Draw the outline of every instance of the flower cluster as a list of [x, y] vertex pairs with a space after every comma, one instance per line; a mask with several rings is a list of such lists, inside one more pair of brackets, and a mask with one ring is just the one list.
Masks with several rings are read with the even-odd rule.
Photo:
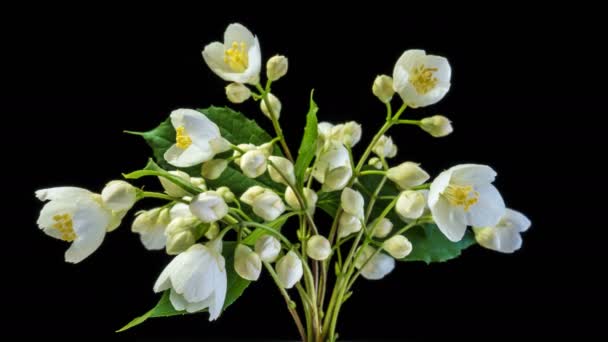
[[[282, 104], [270, 87], [288, 73], [288, 58], [278, 54], [266, 61], [266, 85], [261, 84], [262, 59], [259, 39], [241, 24], [230, 24], [224, 33], [224, 41], [207, 44], [202, 53], [205, 62], [216, 75], [229, 83], [225, 88], [227, 99], [234, 104], [258, 100], [261, 114], [273, 124], [275, 137], [268, 135], [241, 114], [227, 109], [222, 112], [240, 125], [225, 125], [223, 116], [215, 114], [214, 110], [177, 109], [172, 111], [164, 128], [146, 133], [161, 166], [152, 162], [144, 169], [125, 175], [128, 180], [150, 175], [158, 177], [162, 192], [145, 191], [121, 180], [110, 181], [99, 194], [75, 187], [63, 187], [40, 190], [35, 195], [45, 203], [37, 223], [47, 235], [72, 243], [65, 255], [65, 261], [76, 263], [90, 256], [102, 243], [106, 233], [116, 229], [137, 201], [148, 198], [163, 200], [164, 205], [137, 212], [131, 227], [147, 250], [163, 250], [174, 257], [160, 274], [153, 291], [165, 293], [171, 306], [163, 309], [191, 313], [208, 309], [210, 320], [214, 320], [241, 294], [248, 283], [257, 280], [265, 268], [279, 288], [303, 340], [335, 340], [336, 323], [341, 306], [352, 293], [353, 285], [359, 276], [372, 280], [384, 278], [395, 268], [398, 261], [443, 261], [434, 255], [434, 250], [448, 247], [464, 249], [475, 241], [483, 247], [505, 253], [515, 252], [522, 246], [521, 234], [532, 224], [523, 214], [507, 208], [494, 184], [496, 173], [490, 166], [475, 164], [456, 165], [433, 177], [415, 161], [393, 162], [401, 151], [388, 133], [391, 128], [416, 125], [433, 137], [445, 137], [453, 132], [451, 121], [441, 114], [418, 119], [402, 119], [406, 108], [426, 107], [440, 101], [450, 89], [451, 67], [446, 58], [428, 54], [422, 50], [406, 50], [396, 62], [392, 76], [380, 75], [373, 81], [372, 92], [386, 107], [386, 121], [357, 160], [351, 149], [362, 141], [362, 126], [354, 121], [340, 123], [318, 122], [316, 104], [312, 101], [299, 153], [294, 160], [280, 126]], [[288, 291], [295, 287], [302, 300], [303, 311], [299, 313]], [[328, 214], [333, 221], [331, 225], [317, 225], [316, 218]], [[329, 297], [329, 272], [335, 272], [336, 281]], [[401, 100], [400, 108], [393, 110], [395, 93]], [[155, 144], [159, 140], [171, 142], [170, 146]], [[438, 230], [439, 234], [410, 234]], [[305, 329], [300, 316], [303, 312], [307, 323]], [[241, 132], [248, 129], [256, 130], [257, 134]]]

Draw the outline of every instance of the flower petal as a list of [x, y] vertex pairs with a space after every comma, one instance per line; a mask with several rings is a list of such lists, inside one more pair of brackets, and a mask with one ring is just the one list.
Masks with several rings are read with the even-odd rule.
[[488, 184], [493, 182], [497, 174], [492, 168], [486, 165], [472, 164], [463, 164], [452, 167], [450, 170], [453, 172], [452, 177], [452, 182], [456, 184], [463, 185], [475, 185]]
[[230, 73], [232, 72], [228, 65], [224, 62], [225, 48], [223, 43], [219, 42], [214, 42], [207, 45], [203, 50], [202, 55], [206, 63], [212, 71], [222, 78], [225, 79], [223, 75], [226, 73]]
[[449, 170], [444, 171], [437, 176], [433, 181], [430, 188], [428, 195], [428, 206], [431, 207], [435, 205], [439, 199], [441, 195], [449, 184], [451, 179], [453, 170], [449, 168]]
[[443, 57], [434, 55], [427, 55], [425, 59], [425, 66], [429, 68], [434, 68], [438, 70], [432, 74], [438, 81], [438, 85], [449, 88], [450, 84], [451, 74], [451, 67], [447, 59]]
[[459, 207], [454, 207], [444, 198], [440, 197], [436, 203], [430, 207], [432, 214], [434, 220], [441, 232], [451, 241], [456, 242], [461, 240], [465, 234], [467, 225], [465, 219], [464, 210]]
[[214, 154], [210, 149], [204, 150], [198, 146], [193, 144], [188, 147], [187, 149], [182, 149], [173, 144], [164, 154], [164, 159], [170, 164], [177, 167], [188, 167], [196, 165], [209, 160], [213, 158]]
[[241, 24], [237, 23], [231, 23], [226, 29], [224, 35], [224, 41], [225, 47], [231, 47], [232, 43], [236, 42], [240, 44], [241, 42], [245, 43], [247, 47], [253, 46], [255, 38], [251, 32], [247, 28]]
[[74, 187], [55, 187], [53, 188], [49, 188], [38, 190], [35, 193], [37, 198], [42, 201], [53, 200], [65, 199], [70, 200], [75, 199], [81, 197], [88, 197], [92, 195], [90, 191], [82, 188]]
[[503, 223], [503, 221], [507, 221], [509, 226], [513, 226], [516, 230], [520, 232], [524, 232], [528, 230], [531, 225], [531, 221], [522, 213], [512, 209], [507, 208], [505, 214], [502, 219], [500, 223]]
[[166, 244], [165, 225], [155, 225], [150, 229], [140, 232], [140, 239], [142, 243], [147, 250], [159, 250], [164, 248]]
[[176, 292], [173, 288], [170, 291], [170, 301], [176, 311], [181, 311], [185, 310], [188, 305], [188, 303], [184, 297]]
[[67, 262], [78, 263], [93, 253], [102, 243], [106, 232], [106, 228], [109, 224], [111, 219], [111, 213], [103, 208], [96, 202], [92, 199], [77, 201], [77, 208], [72, 217], [73, 227], [76, 234], [76, 238], [72, 243], [70, 247], [65, 254], [65, 259]]
[[475, 186], [475, 191], [477, 191], [479, 195], [478, 202], [472, 206], [466, 214], [468, 225], [479, 227], [494, 226], [498, 223], [505, 213], [505, 204], [498, 190], [492, 184], [481, 185]]

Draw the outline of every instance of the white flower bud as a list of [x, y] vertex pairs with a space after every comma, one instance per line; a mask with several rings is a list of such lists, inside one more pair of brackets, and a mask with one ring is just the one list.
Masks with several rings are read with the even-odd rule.
[[341, 194], [341, 206], [344, 211], [349, 214], [361, 219], [363, 218], [364, 202], [363, 196], [357, 191], [351, 188], [345, 187]]
[[[318, 198], [318, 195], [312, 190], [308, 188], [304, 188], [303, 193], [304, 191], [304, 197], [308, 210], [311, 215], [314, 214], [315, 209]], [[287, 187], [285, 191], [285, 199], [288, 205], [292, 208], [296, 210], [301, 210], [300, 204], [296, 196], [291, 187]]]
[[390, 220], [386, 218], [382, 218], [380, 221], [376, 220], [369, 226], [368, 226], [371, 230], [371, 234], [373, 237], [382, 238], [386, 237], [392, 230], [393, 228], [393, 224]]
[[268, 92], [267, 97], [267, 101], [265, 100], [261, 100], [260, 102], [260, 106], [261, 110], [265, 116], [272, 119], [271, 113], [266, 105], [266, 102], [268, 102], [272, 111], [272, 115], [274, 116], [274, 119], [278, 120], [280, 116], [280, 114], [282, 107], [281, 103], [278, 98], [274, 95]]
[[257, 149], [257, 146], [252, 144], [240, 144], [238, 145], [237, 146], [238, 150], [236, 149], [233, 151], [234, 163], [240, 167], [241, 156], [248, 151], [252, 150]]
[[302, 263], [298, 256], [292, 251], [290, 251], [278, 261], [276, 265], [276, 271], [279, 279], [284, 288], [289, 289], [293, 287], [302, 278], [303, 272], [303, 268]]
[[251, 93], [250, 89], [246, 86], [242, 84], [238, 83], [230, 83], [225, 89], [226, 95], [229, 101], [233, 103], [241, 103], [245, 101], [251, 97]]
[[362, 227], [361, 221], [357, 217], [345, 212], [340, 215], [338, 230], [338, 238], [343, 238], [353, 233], [360, 231]]
[[[162, 186], [167, 194], [172, 197], [180, 198], [189, 195], [188, 192], [164, 177], [158, 177]], [[190, 176], [185, 172], [177, 170], [167, 172], [172, 175], [182, 179], [187, 182], [191, 181], [190, 180]]]
[[240, 243], [235, 249], [234, 260], [234, 268], [236, 272], [240, 277], [250, 281], [254, 281], [258, 279], [260, 275], [261, 271], [262, 263], [260, 257], [256, 253], [251, 250], [251, 248]]
[[396, 235], [383, 242], [383, 247], [393, 258], [400, 259], [404, 258], [410, 254], [412, 250], [412, 245], [410, 241], [406, 237], [402, 235]]
[[275, 55], [269, 59], [266, 66], [268, 79], [272, 81], [276, 81], [282, 77], [287, 73], [288, 67], [288, 60], [285, 56], [279, 55]]
[[223, 159], [212, 159], [202, 164], [202, 168], [201, 173], [204, 178], [212, 180], [219, 178], [228, 165], [227, 161]]
[[420, 217], [424, 212], [426, 205], [426, 201], [423, 193], [417, 191], [409, 190], [401, 192], [397, 201], [395, 208], [395, 210], [399, 216], [403, 219], [416, 219]]
[[[191, 177], [190, 179], [190, 183], [194, 186], [204, 191], [207, 191], [207, 188], [206, 183], [204, 179], [200, 177]], [[184, 199], [190, 196], [185, 196], [181, 198]]]
[[252, 204], [252, 208], [254, 213], [266, 221], [271, 221], [275, 219], [282, 214], [285, 210], [285, 206], [281, 198], [277, 194], [270, 190], [265, 190], [263, 193], [255, 197]]
[[266, 189], [260, 186], [256, 185], [249, 188], [241, 195], [240, 200], [242, 202], [251, 206], [252, 206], [255, 199], [257, 197], [266, 191]]
[[378, 140], [374, 146], [372, 150], [375, 153], [380, 157], [387, 158], [391, 158], [396, 156], [397, 152], [397, 148], [394, 144], [391, 137], [385, 136], [387, 135], [382, 135]]
[[215, 191], [208, 191], [200, 194], [193, 198], [190, 204], [190, 211], [204, 223], [209, 223], [217, 221], [223, 218], [228, 212], [228, 207], [223, 198]]
[[431, 176], [419, 166], [419, 164], [411, 162], [404, 162], [399, 165], [395, 167], [389, 168], [387, 171], [387, 178], [394, 182], [402, 189], [406, 189], [420, 185], [427, 181]]
[[127, 182], [119, 180], [108, 182], [100, 194], [104, 205], [108, 208], [115, 211], [125, 211], [130, 209], [136, 201], [137, 193], [137, 189]]
[[171, 207], [170, 212], [170, 216], [171, 220], [172, 220], [179, 217], [192, 217], [194, 216], [190, 210], [190, 208], [188, 204], [182, 203], [178, 203]]
[[194, 229], [200, 222], [198, 219], [192, 216], [187, 216], [183, 217], [178, 217], [171, 220], [165, 231], [166, 241], [166, 252], [171, 255], [176, 255], [186, 250], [196, 242], [196, 237], [194, 234]]
[[343, 166], [332, 169], [328, 172], [325, 178], [325, 182], [323, 184], [322, 190], [328, 192], [339, 190], [343, 188], [347, 184], [350, 179], [352, 175], [352, 170], [350, 166]]
[[233, 192], [227, 187], [225, 186], [223, 186], [218, 188], [217, 187], [216, 191], [224, 200], [227, 203], [231, 203], [235, 200], [235, 196]]
[[165, 248], [166, 241], [165, 230], [171, 219], [169, 209], [165, 208], [154, 208], [154, 209], [139, 212], [132, 224], [131, 230], [136, 233], [140, 234], [140, 239], [147, 250], [157, 250]]
[[267, 262], [274, 262], [277, 258], [281, 250], [281, 245], [278, 239], [270, 235], [264, 235], [258, 239], [255, 244], [255, 251], [260, 257], [262, 261]]
[[355, 261], [355, 267], [361, 270], [361, 274], [365, 279], [374, 280], [382, 279], [394, 269], [395, 265], [395, 260], [386, 254], [380, 253], [372, 257], [376, 251], [376, 249], [370, 246], [366, 246], [364, 250], [359, 255]]
[[309, 257], [315, 260], [322, 261], [328, 258], [331, 253], [331, 247], [330, 243], [328, 239], [320, 235], [314, 235], [308, 239], [306, 247], [306, 252]]
[[377, 157], [373, 157], [368, 160], [368, 165], [369, 165], [377, 169], [382, 169], [383, 166], [381, 160]]
[[434, 137], [443, 137], [449, 135], [453, 130], [450, 120], [444, 116], [440, 115], [436, 115], [434, 116], [421, 119], [421, 128], [430, 134]]
[[362, 131], [361, 125], [354, 121], [350, 121], [345, 123], [332, 126], [325, 126], [324, 130], [325, 129], [330, 128], [329, 132], [329, 136], [324, 137], [327, 139], [333, 140], [341, 143], [348, 147], [352, 147], [358, 143], [361, 139]]
[[266, 171], [267, 165], [266, 155], [259, 149], [255, 149], [247, 152], [240, 158], [240, 165], [241, 169], [246, 176], [250, 178], [255, 178], [261, 175]]
[[390, 76], [384, 75], [378, 75], [375, 79], [372, 88], [373, 93], [381, 102], [386, 103], [390, 102], [395, 92], [393, 88], [393, 80]]
[[210, 225], [204, 235], [208, 240], [212, 240], [216, 238], [220, 232], [218, 223], [217, 222], [213, 222], [208, 224]]
[[[287, 185], [287, 186], [295, 184], [294, 166], [292, 162], [285, 158], [276, 156], [271, 156], [268, 158], [271, 163], [268, 163], [268, 171], [270, 176], [273, 181]], [[283, 177], [285, 175], [286, 179]]]
[[322, 191], [331, 191], [340, 190], [344, 188], [352, 175], [352, 171], [350, 157], [348, 151], [341, 142], [330, 141], [326, 147], [320, 152], [319, 159], [316, 166], [312, 172], [313, 177], [318, 181], [323, 184]]

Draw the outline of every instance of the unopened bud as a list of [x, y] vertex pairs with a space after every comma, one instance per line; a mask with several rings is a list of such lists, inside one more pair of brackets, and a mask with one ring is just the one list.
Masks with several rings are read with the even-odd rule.
[[328, 258], [331, 253], [331, 247], [330, 243], [328, 239], [320, 235], [314, 235], [307, 241], [306, 250], [307, 255], [311, 258], [315, 260], [322, 261]]
[[268, 171], [270, 176], [273, 181], [287, 185], [287, 186], [295, 184], [294, 166], [292, 162], [285, 158], [276, 156], [271, 156], [268, 158], [271, 163], [268, 163]]
[[440, 115], [436, 115], [434, 116], [425, 118], [421, 120], [421, 128], [430, 134], [434, 137], [443, 137], [449, 135], [453, 130], [450, 120], [444, 116]]
[[269, 59], [266, 66], [267, 72], [267, 76], [269, 80], [274, 81], [278, 80], [286, 74], [288, 69], [288, 60], [285, 56], [279, 55], [275, 55]]
[[399, 197], [395, 206], [395, 210], [399, 216], [403, 219], [416, 219], [420, 217], [424, 212], [426, 205], [426, 201], [424, 195], [420, 191], [407, 190], [400, 193]]
[[276, 271], [279, 279], [284, 288], [289, 289], [293, 287], [302, 278], [303, 272], [303, 268], [302, 263], [298, 256], [292, 251], [290, 251], [277, 262], [276, 267]]
[[393, 258], [400, 259], [404, 258], [410, 254], [412, 250], [412, 245], [410, 241], [406, 237], [402, 235], [396, 235], [383, 242], [383, 247]]
[[[179, 186], [167, 179], [163, 177], [158, 177], [162, 186], [167, 194], [172, 197], [181, 198], [190, 194]], [[186, 173], [182, 171], [178, 170], [170, 171], [168, 173], [179, 178], [187, 182], [191, 181], [190, 180], [190, 176]]]
[[224, 200], [227, 203], [231, 203], [235, 200], [235, 196], [233, 192], [227, 187], [225, 186], [223, 186], [218, 188], [217, 187], [216, 191]]
[[258, 279], [260, 275], [261, 271], [262, 263], [260, 257], [256, 253], [251, 250], [251, 248], [240, 243], [235, 249], [234, 262], [234, 268], [237, 274], [241, 277], [245, 279], [250, 281], [254, 281]]
[[[280, 114], [282, 107], [281, 103], [278, 98], [274, 94], [268, 93], [266, 99], [262, 99], [260, 105], [261, 110], [265, 116], [271, 119], [274, 117], [274, 119], [279, 120]], [[266, 102], [268, 102], [270, 109], [267, 107]]]
[[201, 173], [204, 178], [212, 180], [219, 178], [228, 165], [227, 161], [223, 159], [212, 159], [202, 164], [202, 168]]
[[215, 191], [208, 191], [200, 194], [193, 198], [189, 207], [192, 214], [199, 218], [203, 223], [209, 223], [217, 221], [223, 218], [228, 212], [228, 207], [223, 198]]
[[382, 219], [378, 221], [378, 220], [374, 221], [370, 226], [371, 228], [371, 234], [373, 237], [382, 238], [386, 237], [391, 231], [393, 228], [393, 224], [390, 220], [386, 218], [382, 218]]
[[101, 193], [102, 200], [105, 206], [110, 209], [116, 211], [125, 211], [130, 209], [136, 201], [137, 193], [137, 189], [127, 182], [119, 180], [115, 180], [108, 183], [104, 188]]
[[225, 87], [225, 90], [228, 100], [233, 103], [241, 103], [245, 101], [250, 98], [251, 94], [250, 89], [246, 86], [242, 84], [238, 83], [231, 83]]
[[260, 257], [262, 261], [267, 262], [274, 262], [277, 258], [281, 250], [281, 245], [277, 238], [270, 235], [264, 235], [258, 239], [255, 244], [255, 251]]
[[389, 168], [387, 171], [387, 178], [394, 182], [402, 189], [406, 189], [420, 185], [427, 181], [431, 176], [419, 166], [419, 164], [412, 162], [404, 162], [399, 165], [395, 167]]
[[386, 75], [380, 75], [375, 78], [372, 88], [373, 94], [384, 103], [388, 103], [392, 98], [395, 92], [393, 88], [393, 81], [391, 77]]
[[240, 159], [240, 166], [242, 171], [247, 177], [251, 178], [255, 178], [263, 174], [266, 170], [267, 166], [267, 162], [266, 155], [260, 149], [256, 149], [246, 152]]

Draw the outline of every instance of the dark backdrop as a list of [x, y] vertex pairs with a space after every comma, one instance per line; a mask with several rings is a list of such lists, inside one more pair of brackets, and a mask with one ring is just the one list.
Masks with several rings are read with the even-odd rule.
[[[606, 305], [598, 275], [606, 270], [595, 262], [602, 259], [600, 232], [607, 227], [599, 221], [588, 188], [596, 183], [589, 161], [604, 154], [598, 137], [592, 134], [599, 111], [590, 106], [592, 87], [581, 78], [597, 71], [599, 60], [582, 56], [593, 27], [573, 22], [579, 15], [551, 8], [532, 13], [528, 8], [461, 8], [452, 12], [434, 8], [387, 7], [353, 13], [294, 9], [286, 4], [260, 11], [184, 9], [177, 13], [161, 8], [38, 8], [5, 13], [3, 80], [8, 83], [2, 94], [5, 142], [3, 183], [9, 186], [3, 230], [4, 307], [10, 318], [4, 320], [2, 334], [143, 339], [173, 337], [296, 338], [296, 331], [273, 283], [264, 275], [216, 323], [208, 323], [206, 314], [150, 321], [118, 336], [113, 331], [149, 309], [157, 300], [151, 286], [169, 258], [161, 252], [148, 253], [126, 224], [106, 238], [101, 248], [79, 265], [63, 263], [64, 243], [48, 238], [34, 225], [41, 205], [33, 196], [34, 189], [63, 185], [74, 185], [99, 190], [105, 182], [143, 166], [151, 152], [140, 138], [123, 134], [122, 130], [148, 130], [167, 117], [172, 109], [225, 105], [224, 82], [209, 71], [199, 54], [206, 43], [220, 39], [227, 24], [239, 20], [259, 36], [265, 59], [278, 52], [289, 57], [290, 71], [273, 89], [284, 105], [281, 120], [292, 151], [299, 145], [310, 89], [314, 88], [320, 119], [337, 122], [352, 119], [362, 123], [366, 142], [384, 120], [384, 107], [371, 95], [371, 84], [376, 74], [391, 74], [394, 63], [404, 50], [417, 47], [448, 58], [453, 68], [452, 89], [438, 105], [407, 112], [406, 117], [415, 118], [441, 113], [453, 120], [455, 132], [445, 139], [434, 139], [414, 128], [404, 127], [391, 132], [400, 149], [397, 160], [415, 160], [433, 174], [460, 162], [490, 163], [499, 173], [497, 184], [509, 206], [527, 213], [534, 225], [524, 236], [524, 249], [513, 255], [503, 255], [474, 246], [459, 258], [444, 264], [402, 264], [383, 281], [361, 281], [346, 306], [338, 329], [344, 338], [439, 340], [446, 338], [484, 338], [544, 336], [589, 336], [606, 318], [593, 312], [592, 307]], [[253, 102], [234, 106], [270, 129]]]

